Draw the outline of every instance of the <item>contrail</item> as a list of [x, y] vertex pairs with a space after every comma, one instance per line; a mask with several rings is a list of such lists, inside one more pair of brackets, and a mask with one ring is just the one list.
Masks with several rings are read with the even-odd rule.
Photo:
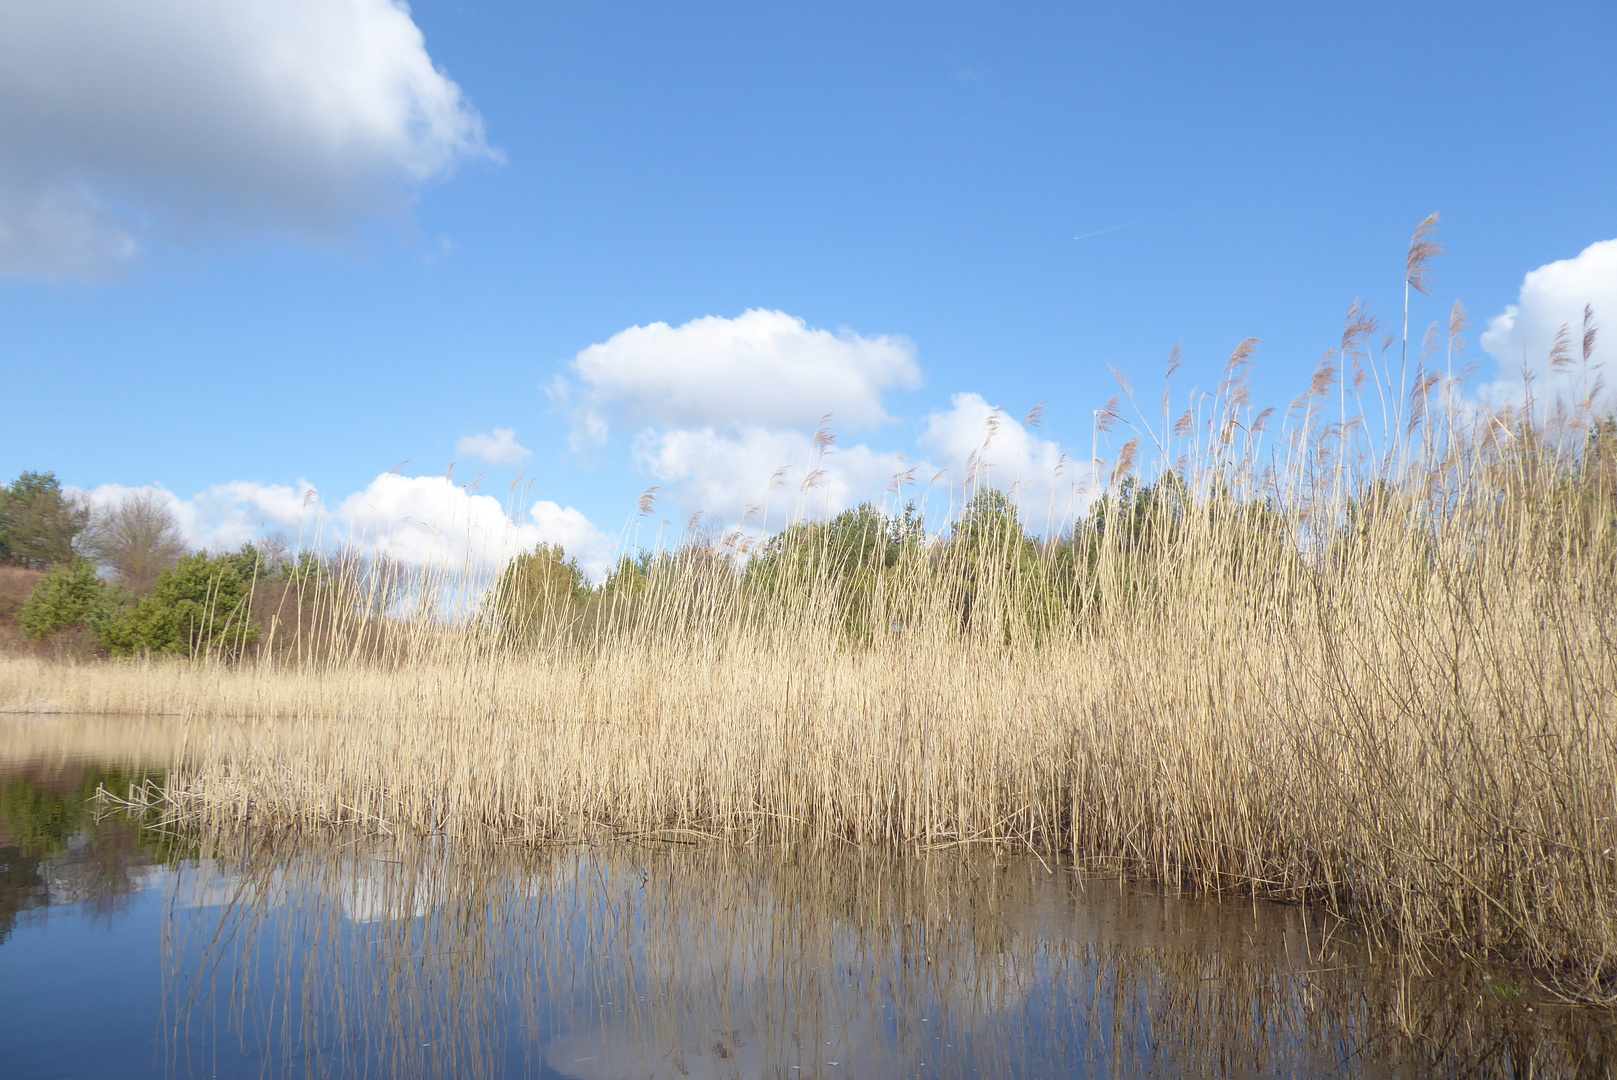
[[1076, 236], [1072, 239], [1079, 241], [1095, 237], [1130, 227], [1140, 224], [1146, 219], [1138, 220], [1115, 225], [1087, 233]]

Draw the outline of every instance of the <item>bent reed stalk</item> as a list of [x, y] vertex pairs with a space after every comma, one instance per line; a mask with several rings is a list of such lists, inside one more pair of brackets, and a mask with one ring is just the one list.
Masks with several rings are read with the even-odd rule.
[[[587, 597], [508, 571], [470, 618], [446, 619], [441, 601], [378, 622], [351, 584], [298, 600], [295, 648], [264, 648], [248, 660], [53, 666], [29, 659], [0, 660], [0, 701], [100, 711], [173, 711], [193, 719], [162, 796], [176, 815], [295, 828], [366, 822], [377, 829], [546, 842], [610, 835], [839, 840], [862, 846], [1010, 845], [1194, 889], [1325, 904], [1402, 943], [1507, 957], [1547, 968], [1570, 994], [1610, 999], [1617, 952], [1617, 426], [1589, 408], [1495, 413], [1429, 404], [1442, 382], [1420, 373], [1387, 443], [1373, 443], [1364, 414], [1347, 416], [1342, 381], [1361, 396], [1363, 319], [1290, 416], [1274, 453], [1246, 404], [1244, 344], [1210, 413], [1153, 436], [1167, 461], [1178, 441], [1186, 456], [1141, 486], [1125, 447], [1106, 493], [1066, 535], [1036, 543], [1023, 533], [1011, 502], [983, 487], [944, 538], [908, 535], [881, 516], [801, 523], [744, 559], [735, 534], [628, 565]], [[891, 530], [875, 546], [859, 520]], [[444, 596], [440, 578], [414, 587]]]

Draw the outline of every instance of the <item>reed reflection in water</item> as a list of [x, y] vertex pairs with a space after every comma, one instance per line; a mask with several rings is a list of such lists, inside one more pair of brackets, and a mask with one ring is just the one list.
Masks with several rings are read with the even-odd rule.
[[217, 833], [196, 839], [196, 857], [171, 879], [165, 947], [165, 1025], [169, 1069], [177, 1075], [206, 1073], [193, 1048], [234, 1043], [271, 1073], [328, 1076], [841, 1076], [1611, 1076], [1616, 1041], [1608, 1014], [1547, 1003], [1520, 977], [1474, 969], [1424, 976], [1377, 956], [1291, 906], [1207, 903], [1080, 876], [1032, 858], [987, 854], [873, 855], [845, 846], [829, 849], [662, 845], [540, 849], [326, 836]]

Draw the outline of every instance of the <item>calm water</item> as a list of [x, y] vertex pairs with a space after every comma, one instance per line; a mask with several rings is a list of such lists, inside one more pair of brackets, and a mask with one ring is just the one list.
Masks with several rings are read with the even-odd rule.
[[130, 752], [94, 760], [41, 750], [37, 722], [26, 751], [0, 750], [0, 1077], [325, 1077], [1480, 1076], [1611, 1076], [1617, 1048], [1612, 1015], [1553, 1005], [1522, 974], [1465, 969], [1422, 975], [1369, 952], [1294, 906], [1198, 901], [1090, 877], [1031, 858], [945, 852], [900, 857], [831, 849], [655, 845], [535, 850], [374, 837], [175, 833], [112, 813], [93, 796], [161, 771]]

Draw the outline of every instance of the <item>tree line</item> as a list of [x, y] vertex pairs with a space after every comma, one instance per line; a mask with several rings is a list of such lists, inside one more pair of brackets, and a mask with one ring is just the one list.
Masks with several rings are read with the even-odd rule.
[[0, 562], [46, 572], [16, 615], [24, 635], [39, 642], [62, 630], [83, 625], [94, 633], [102, 650], [113, 655], [194, 655], [207, 652], [237, 653], [257, 639], [260, 628], [249, 619], [255, 582], [290, 577], [297, 569], [283, 540], [250, 544], [223, 555], [188, 551], [172, 509], [153, 491], [136, 492], [109, 506], [95, 507], [66, 490], [50, 472], [24, 472], [12, 483], [0, 486]]
[[[944, 532], [929, 534], [914, 504], [895, 514], [865, 503], [822, 520], [802, 520], [767, 538], [692, 534], [670, 550], [622, 555], [598, 583], [560, 545], [542, 543], [504, 563], [489, 589], [478, 592], [470, 621], [517, 645], [572, 634], [692, 632], [720, 609], [739, 617], [819, 612], [853, 640], [943, 617], [971, 635], [1037, 639], [1113, 603], [1154, 594], [1193, 549], [1214, 548], [1223, 571], [1264, 590], [1277, 578], [1336, 572], [1362, 560], [1380, 534], [1420, 542], [1465, 502], [1472, 527], [1543, 530], [1557, 547], [1611, 542], [1617, 483], [1617, 418], [1606, 417], [1563, 444], [1548, 442], [1524, 423], [1498, 448], [1398, 485], [1377, 477], [1345, 494], [1326, 483], [1318, 497], [1297, 496], [1223, 470], [1201, 475], [1166, 469], [1150, 482], [1136, 475], [1115, 478], [1062, 535], [1038, 536], [1027, 529], [1010, 494], [985, 485], [973, 493]], [[46, 571], [16, 617], [21, 629], [37, 641], [70, 627], [87, 627], [108, 655], [240, 655], [271, 626], [262, 612], [303, 612], [298, 633], [323, 624], [328, 639], [382, 640], [406, 608], [432, 615], [446, 583], [358, 553], [293, 552], [283, 538], [269, 537], [227, 553], [189, 552], [170, 505], [153, 492], [136, 492], [111, 505], [91, 508], [48, 473], [25, 473], [0, 489], [0, 562]]]

